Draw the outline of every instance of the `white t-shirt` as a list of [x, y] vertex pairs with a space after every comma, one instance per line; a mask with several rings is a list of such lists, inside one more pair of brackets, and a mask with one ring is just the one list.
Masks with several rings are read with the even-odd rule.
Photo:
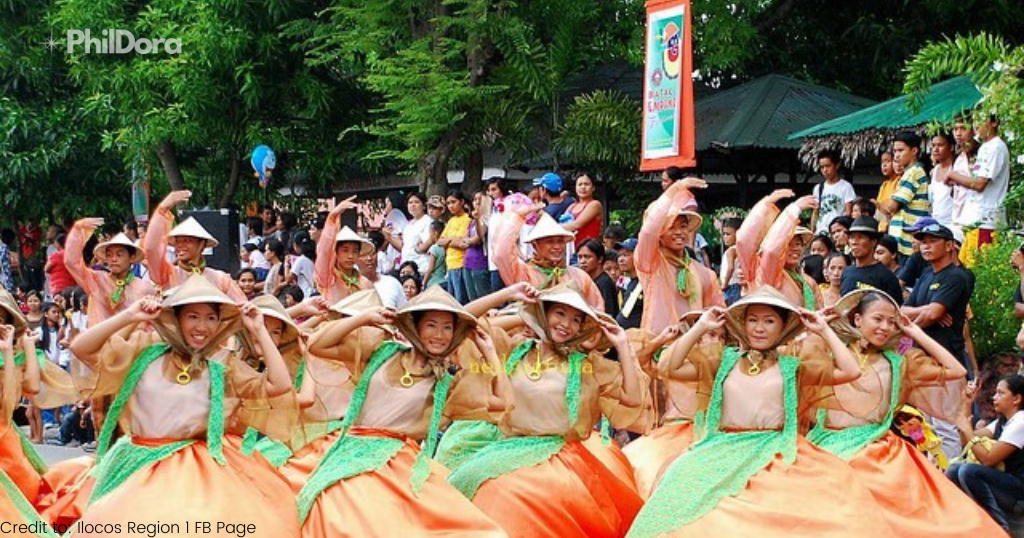
[[[391, 228], [393, 234], [401, 235], [409, 221], [401, 211], [397, 209], [393, 209], [385, 218], [383, 226]], [[401, 252], [389, 244], [385, 250], [387, 261], [385, 266], [389, 271], [395, 267]]]
[[305, 298], [311, 297], [317, 290], [314, 281], [314, 263], [307, 256], [301, 256], [293, 263], [291, 272], [296, 278], [296, 283], [302, 290]]
[[488, 218], [487, 225], [488, 232], [487, 235], [487, 245], [486, 252], [488, 263], [488, 269], [491, 271], [497, 271], [497, 267], [494, 262], [493, 247], [493, 242], [496, 234], [493, 232], [500, 224], [502, 215], [499, 211], [497, 204], [498, 201], [495, 201], [492, 206], [491, 212]]
[[995, 229], [1005, 218], [1005, 213], [1001, 206], [1008, 190], [1010, 175], [1009, 151], [1006, 144], [1000, 137], [996, 136], [981, 145], [979, 149], [973, 172], [974, 177], [990, 179], [988, 183], [981, 192], [973, 191], [969, 192], [968, 196], [974, 199], [981, 213], [976, 217], [981, 223], [981, 227], [987, 229]]
[[833, 219], [844, 214], [845, 204], [857, 198], [852, 184], [840, 178], [836, 183], [832, 184], [825, 182], [814, 185], [813, 195], [820, 203], [816, 228], [815, 232], [828, 234], [829, 230], [829, 225]]
[[929, 199], [931, 206], [931, 216], [941, 224], [948, 227], [953, 223], [954, 203], [954, 191], [953, 187], [946, 185], [944, 179], [939, 177], [937, 173], [940, 167], [936, 166], [931, 170], [931, 181], [929, 185]]
[[254, 268], [259, 269], [269, 270], [271, 266], [270, 262], [266, 258], [264, 254], [258, 250], [255, 250], [250, 253], [250, 266]]
[[411, 221], [406, 225], [402, 232], [402, 243], [401, 258], [403, 263], [409, 261], [415, 262], [421, 275], [424, 273], [429, 263], [429, 258], [427, 254], [420, 254], [415, 250], [418, 245], [429, 241], [430, 227], [433, 221], [428, 215], [424, 215], [418, 219]]
[[[1000, 436], [997, 440], [1003, 442], [1013, 445], [1019, 449], [1024, 448], [1024, 411], [1017, 411], [1006, 423]], [[994, 432], [997, 427], [999, 421], [1005, 420], [1001, 418], [996, 422], [984, 428], [990, 433], [994, 435]]]
[[[959, 184], [953, 186], [953, 221], [955, 225], [960, 226], [964, 224], [962, 220], [967, 202], [967, 196], [970, 190]], [[969, 158], [966, 153], [961, 153], [955, 160], [953, 166], [953, 171], [966, 176], [971, 176], [971, 166]]]
[[380, 275], [376, 282], [374, 282], [374, 286], [380, 297], [384, 307], [399, 308], [405, 305], [407, 301], [402, 285], [398, 280], [388, 275]]

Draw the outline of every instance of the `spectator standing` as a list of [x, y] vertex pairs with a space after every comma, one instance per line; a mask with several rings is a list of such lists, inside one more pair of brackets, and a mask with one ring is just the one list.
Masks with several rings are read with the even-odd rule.
[[429, 239], [429, 233], [430, 223], [434, 221], [427, 213], [427, 196], [417, 191], [409, 194], [406, 200], [406, 207], [411, 218], [403, 228], [400, 234], [394, 233], [394, 228], [386, 226], [381, 230], [389, 246], [399, 250], [402, 263], [414, 262], [421, 272], [427, 267], [427, 250], [430, 246]]
[[584, 242], [578, 250], [578, 267], [588, 275], [598, 289], [604, 301], [604, 311], [613, 318], [619, 314], [618, 294], [615, 282], [603, 269], [605, 250], [602, 242], [595, 238]]
[[467, 237], [461, 241], [466, 246], [464, 267], [468, 301], [472, 301], [491, 293], [490, 280], [488, 269], [488, 261], [484, 246], [484, 242], [488, 233], [486, 220], [482, 214], [484, 204], [488, 198], [481, 192], [477, 192], [473, 198], [470, 223]]
[[615, 320], [625, 329], [637, 329], [641, 326], [643, 307], [643, 290], [640, 284], [633, 257], [638, 243], [637, 238], [629, 238], [616, 246], [619, 253], [619, 265], [622, 276], [625, 279], [619, 295], [620, 310]]
[[1008, 147], [998, 134], [999, 121], [995, 116], [990, 115], [976, 124], [976, 130], [979, 138], [982, 142], [969, 180], [959, 175], [952, 175], [950, 179], [968, 189], [964, 207], [961, 213], [961, 221], [967, 225], [976, 225], [977, 229], [966, 232], [967, 245], [964, 250], [964, 259], [967, 266], [972, 266], [978, 248], [992, 242], [992, 235], [998, 226], [1005, 222], [1005, 211], [1001, 205], [1008, 191], [1010, 172], [1010, 159]]
[[[381, 230], [389, 230], [385, 235], [385, 239], [389, 235], [396, 237], [401, 237], [410, 220], [410, 215], [406, 213], [407, 202], [405, 197], [400, 191], [391, 191], [386, 198], [384, 212], [384, 220]], [[385, 260], [382, 274], [388, 274], [396, 267], [401, 254], [401, 247], [394, 245], [391, 241], [387, 241], [387, 245], [383, 252]]]
[[465, 194], [454, 188], [448, 194], [446, 200], [447, 207], [451, 216], [446, 225], [445, 229], [437, 243], [446, 249], [446, 256], [448, 291], [460, 304], [468, 304], [468, 297], [466, 275], [464, 269], [466, 243], [459, 241], [467, 237], [471, 219], [467, 211], [469, 207], [469, 202]]
[[556, 222], [561, 222], [560, 219], [570, 206], [576, 201], [563, 190], [563, 179], [559, 174], [552, 172], [548, 172], [539, 178], [533, 179], [533, 185], [540, 188], [542, 198], [545, 203], [544, 211], [554, 218]]
[[423, 276], [424, 284], [423, 288], [427, 289], [435, 285], [440, 285], [446, 289], [447, 287], [447, 276], [446, 249], [437, 243], [447, 224], [441, 220], [435, 220], [430, 227], [430, 241], [431, 245], [428, 250], [428, 264]]
[[587, 172], [582, 172], [577, 176], [575, 190], [578, 200], [567, 207], [567, 212], [573, 218], [561, 225], [566, 229], [576, 233], [575, 246], [577, 251], [587, 241], [600, 238], [603, 221], [603, 207], [600, 201], [594, 199], [595, 187], [593, 175]]
[[16, 291], [14, 280], [14, 275], [11, 260], [11, 246], [13, 246], [16, 235], [14, 231], [8, 228], [0, 229], [0, 286], [13, 295]]
[[831, 150], [819, 152], [818, 159], [819, 170], [825, 180], [815, 185], [812, 194], [818, 202], [818, 208], [812, 212], [811, 225], [815, 233], [828, 233], [831, 222], [837, 217], [848, 214], [848, 206], [857, 197], [852, 184], [839, 176], [839, 157]]
[[929, 201], [931, 205], [931, 216], [941, 224], [947, 227], [953, 227], [954, 199], [954, 187], [949, 184], [949, 176], [953, 169], [954, 157], [953, 159], [954, 139], [952, 133], [942, 132], [931, 138], [931, 156], [933, 167], [930, 174], [931, 180], [929, 187]]
[[504, 202], [507, 191], [502, 178], [495, 177], [487, 181], [486, 190], [490, 205], [485, 205], [484, 209], [487, 231], [486, 237], [487, 245], [486, 251], [491, 290], [500, 290], [504, 285], [494, 259], [494, 239], [497, 235], [493, 232], [499, 224], [505, 210]]
[[849, 238], [850, 252], [853, 259], [853, 265], [845, 269], [841, 276], [841, 296], [858, 289], [875, 288], [885, 292], [899, 304], [903, 303], [902, 290], [899, 280], [892, 271], [877, 260], [875, 256], [881, 235], [878, 222], [873, 217], [868, 216], [859, 218], [851, 225]]
[[947, 177], [947, 182], [952, 185], [954, 194], [954, 224], [962, 229], [974, 223], [964, 221], [966, 216], [970, 216], [965, 214], [964, 210], [967, 203], [967, 196], [970, 191], [964, 184], [972, 180], [972, 169], [975, 164], [978, 147], [974, 132], [969, 120], [962, 116], [958, 116], [954, 121], [953, 134], [957, 149], [957, 153], [951, 173]]
[[895, 237], [899, 244], [900, 253], [909, 257], [912, 253], [912, 236], [907, 230], [913, 227], [918, 220], [929, 215], [931, 209], [928, 199], [929, 179], [919, 162], [921, 139], [916, 133], [905, 131], [896, 135], [893, 145], [894, 162], [897, 169], [904, 169], [897, 188], [890, 200], [879, 205], [879, 209], [890, 219], [889, 234]]
[[357, 266], [361, 275], [372, 284], [380, 297], [383, 306], [396, 309], [404, 305], [407, 301], [405, 291], [402, 285], [398, 280], [391, 276], [386, 274], [382, 274], [377, 271], [377, 258], [376, 253], [367, 253], [364, 255], [360, 256]]

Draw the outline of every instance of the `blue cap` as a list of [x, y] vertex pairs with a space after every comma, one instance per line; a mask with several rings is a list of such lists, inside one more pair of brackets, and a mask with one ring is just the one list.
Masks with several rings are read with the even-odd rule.
[[563, 180], [561, 176], [553, 172], [549, 172], [533, 180], [533, 186], [541, 186], [550, 192], [559, 193], [563, 190]]
[[614, 245], [616, 250], [627, 250], [631, 252], [635, 251], [638, 242], [637, 238], [631, 237], [623, 241]]
[[912, 225], [905, 228], [904, 227], [904, 231], [912, 234], [917, 232], [927, 227], [940, 224], [937, 220], [931, 217], [923, 217], [916, 222]]

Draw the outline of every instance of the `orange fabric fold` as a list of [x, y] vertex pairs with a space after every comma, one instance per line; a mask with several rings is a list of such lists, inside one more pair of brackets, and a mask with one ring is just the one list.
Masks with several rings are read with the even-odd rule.
[[679, 455], [686, 452], [693, 442], [693, 424], [688, 421], [659, 427], [650, 433], [630, 443], [622, 450], [632, 466], [634, 479], [641, 498], [646, 499], [650, 497], [665, 465]]
[[[88, 507], [80, 521], [92, 524], [120, 524], [123, 532], [127, 532], [127, 523], [144, 524], [177, 524], [184, 535], [187, 523], [191, 532], [196, 521], [212, 522], [212, 532], [203, 536], [238, 537], [226, 528], [217, 529], [217, 523], [253, 525], [256, 530], [247, 536], [274, 538], [299, 535], [298, 517], [293, 494], [284, 478], [260, 455], [246, 456], [240, 452], [240, 437], [225, 436], [223, 450], [227, 465], [219, 465], [211, 456], [205, 442], [196, 442], [153, 464], [138, 471], [117, 488]], [[72, 536], [108, 536], [101, 533], [76, 533]], [[159, 443], [159, 440], [139, 440], [139, 444]]]
[[22, 448], [20, 436], [12, 423], [0, 426], [0, 467], [21, 491], [30, 502], [34, 502], [38, 496], [40, 484], [40, 477], [27, 458]]
[[91, 456], [82, 456], [77, 458], [63, 461], [51, 466], [43, 476], [39, 496], [36, 507], [43, 519], [49, 523], [69, 526], [80, 519], [85, 510], [96, 480], [88, 474], [95, 465], [95, 458]]
[[497, 522], [514, 538], [616, 538], [624, 536], [643, 503], [631, 482], [624, 482], [610, 470], [579, 441], [569, 441], [563, 448], [546, 462], [532, 467], [525, 467], [483, 483], [472, 502]]
[[931, 538], [975, 536], [1002, 537], [1008, 536], [987, 513], [945, 476], [919, 452], [890, 431], [881, 439], [867, 446], [849, 461], [858, 478], [871, 492], [896, 535], [902, 538]]
[[726, 497], [708, 514], [686, 526], [659, 536], [704, 538], [711, 537], [754, 536], [760, 538], [865, 538], [902, 536], [893, 532], [884, 518], [878, 515], [878, 506], [868, 489], [857, 480], [853, 471], [843, 460], [814, 446], [801, 436], [797, 440], [798, 449], [795, 463], [787, 466], [778, 455], [768, 467], [753, 476], [744, 490], [734, 497]]
[[[382, 468], [340, 481], [329, 487], [317, 498], [301, 530], [303, 538], [420, 538], [448, 536], [457, 536], [461, 538], [505, 538], [506, 534], [447, 481], [448, 470], [431, 460], [431, 473], [418, 495], [413, 493], [410, 483], [414, 461], [420, 449], [415, 441], [407, 439], [403, 448]], [[363, 429], [362, 434], [395, 436], [382, 430]], [[324, 443], [317, 443], [311, 451], [326, 451], [331, 434]], [[303, 459], [313, 456], [306, 454]]]

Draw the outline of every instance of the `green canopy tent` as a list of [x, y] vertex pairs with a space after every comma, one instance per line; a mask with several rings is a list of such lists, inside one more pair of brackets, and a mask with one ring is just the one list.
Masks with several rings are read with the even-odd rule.
[[810, 166], [815, 166], [818, 152], [827, 149], [839, 149], [844, 162], [852, 165], [861, 155], [879, 153], [888, 146], [895, 134], [901, 131], [910, 130], [924, 134], [929, 123], [938, 122], [949, 122], [959, 114], [976, 106], [983, 96], [968, 76], [962, 76], [935, 84], [922, 96], [920, 109], [914, 111], [908, 105], [910, 96], [904, 95], [863, 109], [848, 115], [833, 119], [789, 135], [790, 140], [804, 139], [799, 154], [802, 161]]

